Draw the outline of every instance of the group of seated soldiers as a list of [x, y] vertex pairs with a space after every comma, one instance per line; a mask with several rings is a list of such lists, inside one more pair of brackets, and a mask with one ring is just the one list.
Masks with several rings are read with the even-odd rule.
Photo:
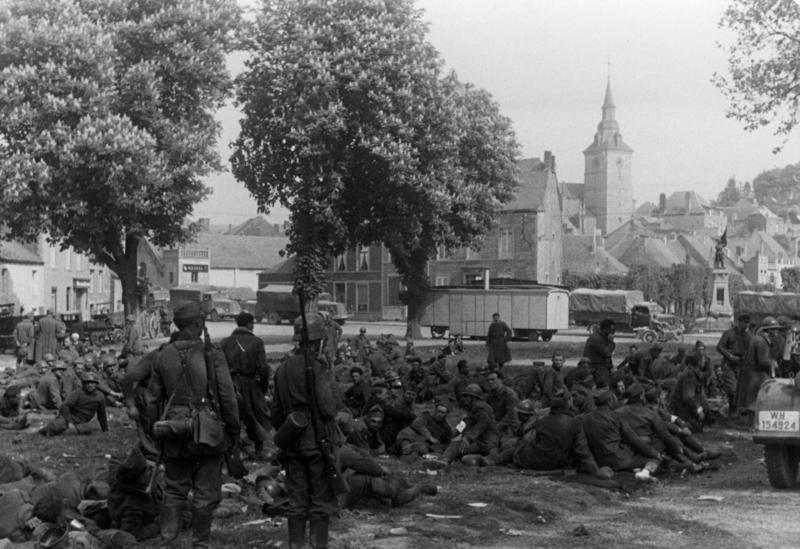
[[89, 433], [98, 426], [104, 432], [108, 430], [106, 406], [121, 406], [122, 395], [120, 382], [125, 372], [125, 360], [119, 360], [113, 351], [89, 347], [83, 348], [70, 338], [66, 340], [57, 357], [50, 353], [46, 354], [41, 361], [35, 364], [26, 364], [14, 371], [7, 371], [0, 375], [0, 384], [3, 388], [0, 398], [0, 428], [17, 430], [28, 428], [28, 413], [33, 412], [56, 412], [56, 416], [40, 430], [40, 434], [53, 435], [64, 433], [72, 424], [78, 433]]
[[707, 395], [712, 388], [713, 372], [703, 343], [698, 341], [689, 354], [682, 348], [674, 356], [664, 357], [659, 343], [642, 350], [634, 348], [612, 372], [611, 387], [598, 387], [585, 357], [573, 368], [564, 370], [565, 356], [555, 352], [550, 365], [538, 364], [512, 379], [504, 375], [504, 369], [485, 363], [472, 369], [466, 360], [459, 360], [451, 342], [436, 356], [424, 361], [410, 345], [404, 354], [395, 340], [383, 340], [376, 345], [366, 344], [362, 363], [345, 360], [335, 370], [344, 387], [339, 421], [350, 445], [374, 455], [391, 454], [407, 460], [421, 459], [427, 468], [444, 468], [456, 460], [469, 465], [512, 465], [526, 469], [547, 470], [575, 468], [608, 480], [615, 471], [635, 470], [644, 479], [664, 465], [678, 471], [699, 472], [720, 454], [706, 451], [693, 435], [709, 422]]

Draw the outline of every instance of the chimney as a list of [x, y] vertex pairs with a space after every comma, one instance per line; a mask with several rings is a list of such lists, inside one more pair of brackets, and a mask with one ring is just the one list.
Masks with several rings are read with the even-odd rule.
[[686, 213], [689, 213], [691, 205], [691, 192], [686, 190], [685, 195], [685, 203]]
[[545, 168], [553, 173], [556, 171], [555, 158], [551, 151], [544, 151], [544, 164]]
[[665, 213], [666, 207], [666, 197], [665, 193], [660, 193], [659, 198], [658, 212], [662, 215]]

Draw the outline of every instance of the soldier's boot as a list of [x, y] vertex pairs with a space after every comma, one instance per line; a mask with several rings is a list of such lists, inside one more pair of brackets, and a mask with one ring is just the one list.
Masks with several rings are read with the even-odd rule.
[[194, 509], [192, 512], [192, 528], [193, 532], [192, 543], [192, 549], [208, 549], [210, 546], [210, 535], [213, 516], [213, 509], [203, 508], [205, 509]]
[[419, 496], [421, 492], [421, 490], [418, 486], [414, 486], [403, 490], [400, 490], [397, 495], [392, 501], [394, 507], [401, 506], [411, 502]]
[[323, 519], [312, 519], [310, 522], [310, 531], [311, 545], [313, 549], [327, 549], [329, 537], [329, 521], [328, 517]]
[[182, 511], [180, 507], [163, 507], [161, 511], [160, 522], [160, 547], [171, 547], [173, 543], [179, 534], [181, 526], [181, 513]]
[[698, 454], [703, 453], [703, 448], [697, 439], [690, 435], [688, 435], [681, 438], [681, 440], [686, 448]]
[[290, 517], [288, 519], [289, 549], [302, 549], [306, 547], [306, 521], [304, 518]]

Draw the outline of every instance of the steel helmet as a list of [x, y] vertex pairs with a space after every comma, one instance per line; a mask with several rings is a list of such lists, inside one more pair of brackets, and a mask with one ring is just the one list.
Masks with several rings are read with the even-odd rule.
[[762, 320], [761, 327], [762, 329], [766, 329], [781, 328], [780, 324], [775, 317], [771, 316], [767, 316]]
[[516, 407], [516, 411], [520, 414], [525, 414], [529, 415], [535, 413], [535, 407], [533, 401], [529, 399], [525, 399], [520, 401]]
[[99, 383], [99, 380], [97, 376], [94, 372], [87, 372], [83, 374], [82, 378], [82, 382], [84, 383], [88, 383], [90, 382], [95, 383]]
[[483, 391], [479, 384], [469, 384], [462, 390], [461, 394], [467, 396], [471, 396], [475, 398], [483, 399]]
[[[323, 339], [325, 334], [325, 320], [317, 313], [307, 313], [306, 318], [308, 329], [308, 341], [317, 341]], [[294, 322], [294, 339], [297, 341], [302, 341], [303, 323], [302, 315], [296, 318]]]

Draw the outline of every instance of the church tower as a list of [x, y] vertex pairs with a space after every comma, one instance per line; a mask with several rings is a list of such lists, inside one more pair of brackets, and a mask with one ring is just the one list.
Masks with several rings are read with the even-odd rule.
[[631, 161], [633, 150], [623, 142], [615, 116], [615, 107], [612, 96], [609, 77], [602, 109], [602, 119], [598, 125], [593, 142], [583, 153], [585, 158], [584, 191], [584, 207], [597, 218], [597, 227], [604, 234], [608, 234], [631, 219], [633, 214], [632, 178]]

